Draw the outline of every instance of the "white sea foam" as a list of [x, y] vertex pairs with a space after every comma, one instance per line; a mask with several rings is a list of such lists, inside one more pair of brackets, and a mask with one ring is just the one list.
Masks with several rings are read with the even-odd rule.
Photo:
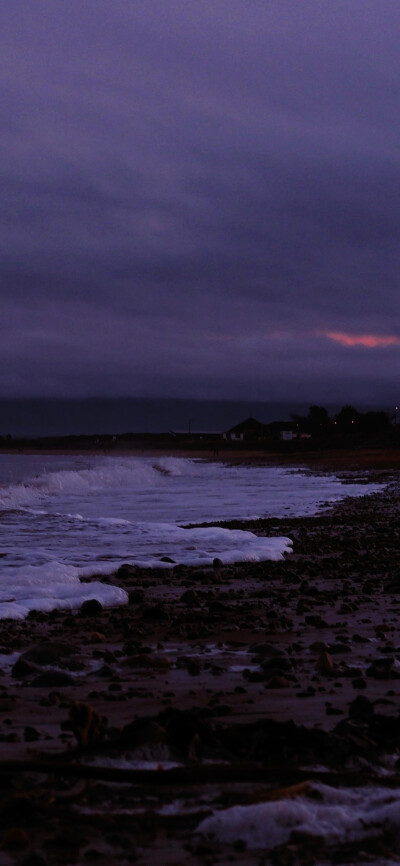
[[270, 849], [287, 841], [292, 831], [298, 831], [322, 837], [328, 842], [342, 842], [372, 838], [385, 830], [393, 831], [400, 838], [400, 791], [371, 787], [351, 789], [341, 788], [337, 789], [321, 784], [312, 784], [311, 797], [299, 797], [295, 799], [285, 799], [248, 806], [238, 806], [215, 813], [201, 822], [197, 829], [198, 833], [221, 842], [233, 843], [241, 839], [250, 848]]
[[156, 485], [160, 471], [148, 463], [138, 461], [131, 466], [124, 461], [109, 461], [99, 462], [85, 468], [61, 469], [57, 471], [45, 471], [17, 484], [12, 484], [0, 491], [0, 507], [7, 508], [32, 505], [42, 502], [47, 498], [75, 496], [84, 496], [91, 493], [107, 490], [119, 490], [124, 489], [137, 490]]
[[88, 583], [81, 583], [78, 569], [58, 562], [54, 561], [42, 566], [26, 566], [9, 571], [9, 580], [5, 580], [8, 572], [2, 574], [2, 584], [0, 588], [0, 619], [5, 618], [20, 619], [25, 617], [30, 610], [49, 611], [57, 608], [74, 609], [80, 606], [84, 601], [96, 599], [104, 606], [112, 606], [128, 603], [128, 594], [122, 589], [95, 581]]
[[[377, 489], [379, 485], [343, 484], [334, 476], [261, 466], [235, 466], [181, 458], [60, 457], [54, 456], [0, 455], [0, 616], [22, 616], [31, 607], [44, 610], [53, 607], [77, 607], [83, 598], [95, 597], [105, 604], [119, 603], [127, 599], [102, 583], [81, 584], [79, 577], [112, 573], [123, 562], [146, 566], [168, 567], [165, 557], [176, 563], [201, 566], [210, 564], [216, 556], [225, 563], [244, 561], [278, 560], [291, 550], [291, 540], [285, 537], [272, 538], [258, 537], [250, 532], [214, 527], [184, 529], [181, 524], [208, 522], [264, 516], [285, 516], [315, 513], [319, 509], [348, 495], [359, 496]], [[60, 568], [72, 568], [73, 582], [60, 575]]]

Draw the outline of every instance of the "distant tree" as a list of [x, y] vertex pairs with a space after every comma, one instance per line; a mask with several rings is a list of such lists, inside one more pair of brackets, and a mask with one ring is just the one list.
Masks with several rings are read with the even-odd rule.
[[370, 433], [381, 434], [387, 433], [391, 428], [391, 423], [389, 413], [382, 411], [368, 411], [361, 416], [360, 421], [360, 425], [363, 431]]
[[316, 431], [323, 432], [329, 428], [331, 421], [329, 414], [326, 408], [317, 405], [313, 405], [309, 407], [307, 419], [309, 426]]
[[291, 416], [300, 431], [315, 436], [319, 436], [327, 433], [331, 426], [332, 421], [326, 408], [316, 405], [310, 405], [307, 416], [302, 416], [294, 414]]
[[352, 430], [359, 429], [359, 423], [361, 416], [359, 412], [355, 408], [350, 405], [345, 405], [335, 417], [335, 423], [341, 432], [351, 432]]

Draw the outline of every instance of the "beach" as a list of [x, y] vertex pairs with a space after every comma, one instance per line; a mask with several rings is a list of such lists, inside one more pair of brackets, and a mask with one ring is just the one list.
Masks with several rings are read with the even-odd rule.
[[0, 35], [2, 71], [0, 430], [0, 866], [400, 866], [400, 457], [399, 162], [400, 2], [371, 0], [194, 0], [17, 0], [0, 3]]
[[[23, 619], [0, 619], [0, 783], [0, 863], [30, 865], [95, 863], [104, 866], [198, 864], [400, 863], [397, 828], [400, 811], [400, 656], [399, 487], [397, 471], [383, 457], [365, 470], [360, 482], [379, 481], [387, 486], [365, 497], [347, 498], [315, 516], [289, 516], [230, 521], [224, 528], [247, 530], [259, 537], [289, 537], [294, 548], [276, 561], [224, 563], [216, 556], [211, 563], [158, 568], [124, 565], [100, 580], [127, 593], [128, 604], [109, 607], [88, 600], [77, 610], [32, 611]], [[357, 456], [345, 466], [354, 478]]]

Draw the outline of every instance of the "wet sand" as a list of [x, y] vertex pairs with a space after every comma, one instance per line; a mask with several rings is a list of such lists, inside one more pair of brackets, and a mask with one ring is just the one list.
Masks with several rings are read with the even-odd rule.
[[[286, 535], [293, 539], [293, 552], [284, 561], [195, 568], [172, 566], [168, 571], [122, 567], [110, 580], [129, 592], [129, 606], [105, 610], [91, 603], [79, 611], [32, 612], [25, 621], [0, 621], [0, 863], [32, 865], [97, 863], [101, 866], [204, 864], [267, 864], [356, 863], [365, 860], [361, 846], [332, 845], [303, 834], [269, 851], [213, 841], [195, 833], [201, 819], [223, 807], [287, 797], [286, 787], [319, 780], [334, 785], [382, 784], [380, 770], [400, 746], [400, 574], [398, 554], [400, 533], [398, 474], [375, 465], [374, 477], [388, 482], [387, 491], [360, 499], [350, 499], [317, 517], [226, 523], [266, 535]], [[375, 844], [375, 863], [398, 856], [391, 835], [383, 832]], [[400, 770], [395, 759], [384, 779], [386, 785], [400, 786]]]

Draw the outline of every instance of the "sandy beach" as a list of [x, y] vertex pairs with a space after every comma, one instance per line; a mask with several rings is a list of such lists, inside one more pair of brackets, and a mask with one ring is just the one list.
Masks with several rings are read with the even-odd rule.
[[[329, 790], [399, 788], [400, 666], [397, 658], [400, 645], [399, 496], [397, 461], [386, 453], [380, 460], [348, 454], [339, 469], [369, 468], [375, 478], [388, 482], [385, 491], [360, 499], [349, 499], [316, 517], [269, 519], [228, 524], [261, 534], [290, 536], [294, 551], [282, 561], [223, 566], [217, 559], [209, 568], [172, 567], [168, 570], [121, 567], [108, 581], [129, 592], [129, 605], [106, 609], [91, 601], [78, 611], [33, 612], [23, 621], [0, 620], [0, 785], [0, 863], [30, 865], [95, 863], [104, 866], [200, 864], [292, 864], [400, 862], [395, 833], [386, 821], [370, 839], [333, 838], [321, 833], [294, 829], [276, 844], [253, 845], [242, 830], [225, 842], [207, 820], [232, 807], [308, 802], [309, 808]], [[329, 465], [330, 455], [316, 455], [310, 466]]]

